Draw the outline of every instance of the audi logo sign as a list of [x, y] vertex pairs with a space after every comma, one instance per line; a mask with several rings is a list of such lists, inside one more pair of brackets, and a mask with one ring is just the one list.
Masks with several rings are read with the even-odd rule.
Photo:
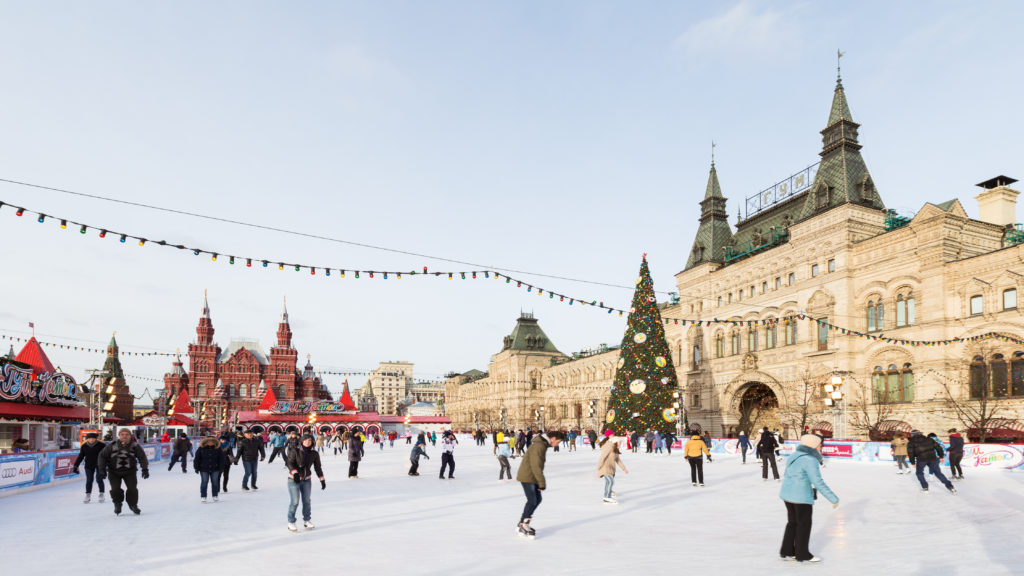
[[22, 484], [31, 483], [35, 480], [36, 462], [34, 458], [0, 462], [0, 488]]

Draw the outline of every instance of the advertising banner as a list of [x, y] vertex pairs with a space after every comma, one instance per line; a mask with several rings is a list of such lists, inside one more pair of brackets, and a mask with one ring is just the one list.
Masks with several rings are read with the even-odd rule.
[[60, 452], [54, 458], [54, 466], [53, 477], [59, 477], [68, 476], [73, 474], [73, 465], [78, 453], [68, 452]]
[[37, 467], [37, 459], [33, 456], [14, 458], [8, 460], [0, 461], [0, 488], [10, 488], [25, 485], [30, 485], [35, 482]]

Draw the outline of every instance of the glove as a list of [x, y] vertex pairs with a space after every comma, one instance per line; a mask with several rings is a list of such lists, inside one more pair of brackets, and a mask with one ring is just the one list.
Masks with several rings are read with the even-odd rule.
[[326, 482], [324, 479], [320, 479], [321, 489], [324, 490], [325, 490], [326, 486]]
[[297, 483], [301, 482], [301, 476], [299, 472], [295, 472], [292, 476], [293, 477], [293, 481]]
[[707, 461], [710, 462], [712, 462], [712, 459], [710, 455], [707, 456]]
[[195, 472], [196, 474], [200, 474], [200, 470], [196, 469], [195, 468]]
[[146, 469], [142, 471], [142, 475], [141, 473], [143, 479], [148, 479], [149, 477], [149, 473], [148, 469]]
[[79, 469], [78, 467], [74, 467], [73, 469], [73, 473], [75, 474], [79, 474]]
[[265, 459], [265, 457], [261, 457], [260, 460], [260, 461], [264, 461]]

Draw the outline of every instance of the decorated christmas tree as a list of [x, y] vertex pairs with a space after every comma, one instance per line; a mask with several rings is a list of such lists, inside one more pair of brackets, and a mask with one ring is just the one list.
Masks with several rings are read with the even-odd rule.
[[621, 347], [604, 426], [618, 435], [634, 430], [642, 434], [648, 430], [664, 432], [675, 431], [678, 410], [673, 407], [678, 400], [672, 396], [678, 389], [677, 376], [669, 350], [645, 254], [642, 263]]

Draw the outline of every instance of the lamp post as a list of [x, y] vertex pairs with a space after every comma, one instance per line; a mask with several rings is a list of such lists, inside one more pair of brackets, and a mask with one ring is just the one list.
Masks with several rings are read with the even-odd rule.
[[842, 388], [844, 383], [844, 379], [841, 372], [835, 372], [830, 378], [828, 382], [824, 385], [825, 401], [825, 405], [832, 408], [828, 410], [833, 416], [833, 421], [834, 437], [846, 438], [846, 416], [844, 408], [844, 393]]

